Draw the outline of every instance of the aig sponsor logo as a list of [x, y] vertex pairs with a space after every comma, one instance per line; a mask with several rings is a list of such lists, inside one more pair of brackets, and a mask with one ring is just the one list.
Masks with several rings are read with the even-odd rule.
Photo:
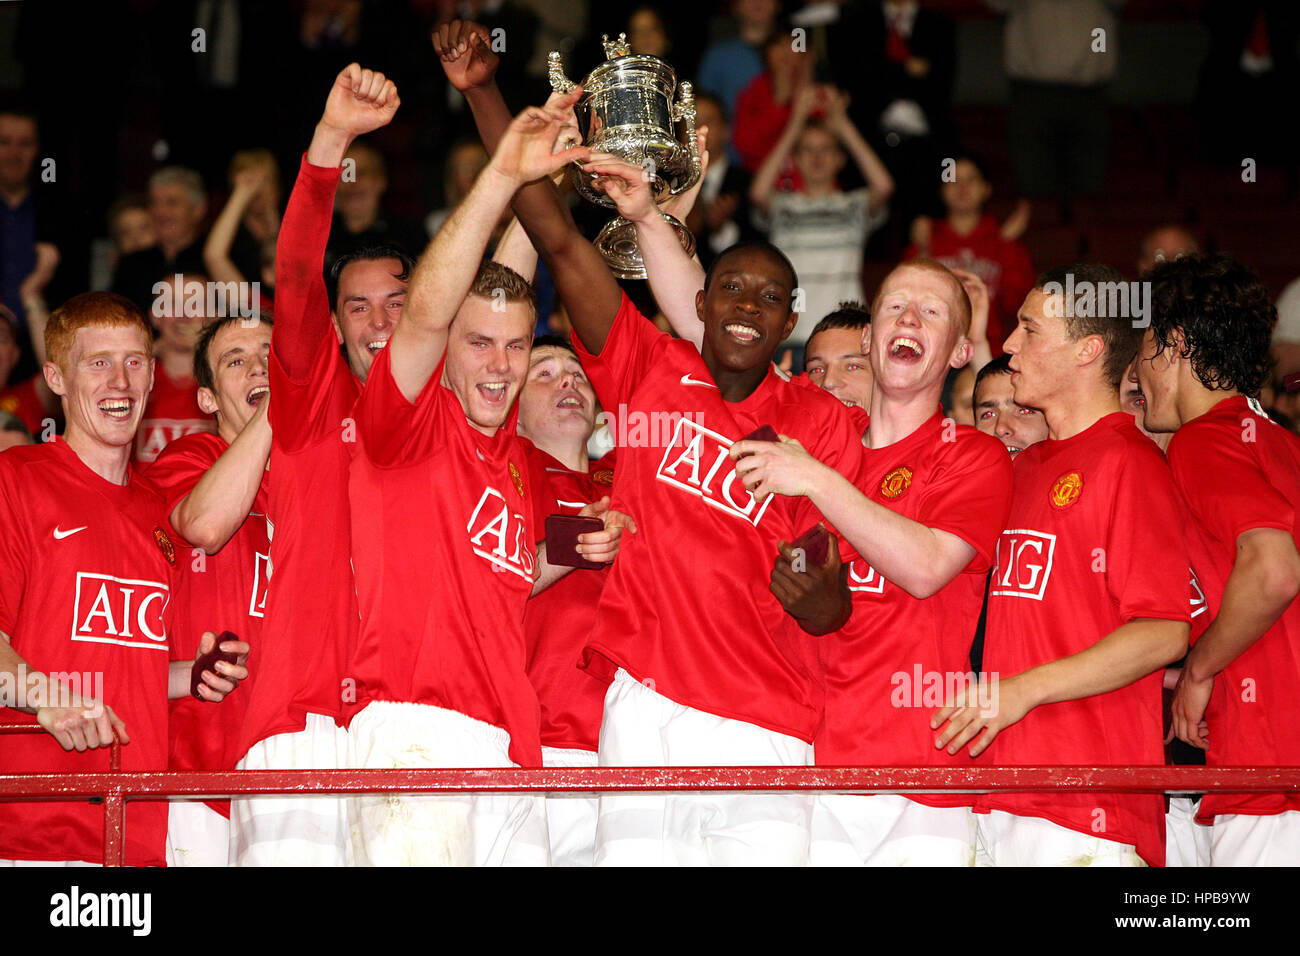
[[167, 638], [163, 614], [170, 600], [169, 587], [161, 582], [115, 578], [109, 575], [78, 571], [76, 578], [76, 591], [71, 641], [116, 644], [122, 646], [166, 650]]
[[1057, 535], [1025, 529], [1003, 530], [998, 542], [994, 577], [989, 595], [1024, 597], [1041, 601], [1045, 593], [1052, 566]]
[[496, 570], [511, 572], [531, 582], [535, 567], [535, 555], [532, 544], [528, 539], [526, 524], [522, 514], [511, 511], [504, 494], [489, 485], [484, 491], [468, 523], [467, 528], [474, 553], [491, 563]]
[[189, 434], [210, 432], [214, 431], [211, 421], [197, 420], [147, 419], [141, 422], [136, 441], [136, 458], [141, 461], [153, 461], [163, 449], [172, 441]]
[[1204, 592], [1194, 571], [1190, 569], [1190, 617], [1194, 618], [1204, 613], [1208, 605]]
[[758, 525], [772, 497], [767, 495], [760, 504], [741, 482], [728, 455], [733, 441], [690, 420], [684, 418], [679, 420], [656, 473], [656, 478], [703, 499], [706, 504]]
[[264, 617], [267, 591], [270, 574], [270, 563], [269, 556], [261, 553], [255, 553], [254, 583], [250, 600], [249, 615], [260, 618]]
[[853, 560], [849, 566], [847, 584], [851, 591], [878, 594], [883, 593], [884, 581], [883, 576], [867, 563], [860, 560]]

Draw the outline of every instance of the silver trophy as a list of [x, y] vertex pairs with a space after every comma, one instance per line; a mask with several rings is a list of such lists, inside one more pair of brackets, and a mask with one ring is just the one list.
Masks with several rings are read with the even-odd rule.
[[[583, 83], [583, 96], [574, 108], [585, 147], [616, 155], [625, 162], [643, 167], [656, 203], [686, 191], [699, 181], [701, 166], [695, 129], [696, 111], [691, 83], [682, 81], [679, 89], [673, 68], [663, 60], [650, 55], [631, 55], [625, 33], [613, 41], [601, 36], [607, 60], [593, 70]], [[594, 243], [619, 279], [643, 279], [647, 276], [636, 239], [635, 225], [617, 216], [602, 229]], [[572, 174], [576, 190], [589, 201], [613, 208], [614, 204], [594, 183], [596, 176], [586, 174], [576, 162]], [[548, 76], [552, 89], [563, 94], [575, 86], [565, 75], [559, 52], [551, 52], [548, 57]], [[688, 255], [693, 254], [695, 245], [691, 232], [678, 219], [661, 212], [662, 217], [672, 225]], [[679, 121], [685, 127], [682, 140], [676, 135]]]

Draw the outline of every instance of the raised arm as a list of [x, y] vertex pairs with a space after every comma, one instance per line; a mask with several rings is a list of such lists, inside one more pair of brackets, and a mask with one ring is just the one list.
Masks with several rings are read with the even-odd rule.
[[233, 192], [210, 230], [203, 252], [204, 261], [209, 277], [217, 282], [244, 282], [246, 278], [231, 259], [229, 254], [243, 216], [253, 199], [266, 182], [267, 174], [264, 168], [253, 167], [241, 171], [237, 176]]
[[471, 191], [454, 211], [422, 255], [411, 280], [399, 322], [388, 346], [395, 382], [408, 400], [414, 401], [438, 365], [445, 350], [448, 330], [475, 278], [493, 228], [518, 188], [526, 182], [545, 176], [565, 164], [588, 155], [585, 148], [554, 149], [559, 143], [578, 136], [566, 102], [555, 108], [529, 107], [509, 125], [486, 168], [480, 173]]
[[646, 269], [651, 292], [675, 334], [700, 348], [703, 340], [703, 327], [696, 308], [697, 293], [703, 289], [705, 273], [698, 260], [686, 254], [673, 227], [663, 217], [653, 201], [649, 185], [641, 167], [627, 163], [610, 154], [593, 154], [583, 170], [600, 176], [596, 183], [615, 204], [620, 215], [636, 225], [637, 241]]
[[778, 141], [768, 154], [753, 177], [750, 187], [750, 200], [757, 207], [766, 210], [779, 175], [793, 151], [795, 144], [807, 121], [813, 106], [820, 94], [817, 86], [805, 85], [795, 94], [791, 115]]
[[330, 92], [287, 206], [276, 248], [276, 321], [273, 337], [275, 354], [293, 379], [305, 378], [309, 374], [311, 361], [323, 338], [333, 335], [329, 318], [331, 308], [324, 283], [323, 264], [342, 161], [354, 138], [390, 123], [400, 103], [395, 85], [381, 74], [352, 63], [338, 75]]
[[855, 162], [868, 185], [871, 210], [879, 210], [895, 192], [895, 183], [884, 164], [861, 135], [847, 114], [848, 95], [831, 89], [827, 96], [827, 125], [838, 137]]
[[[553, 183], [543, 179], [517, 191], [512, 208], [547, 267], [583, 346], [595, 355], [600, 352], [622, 302], [622, 292], [598, 251], [581, 235]], [[465, 94], [485, 147], [493, 152], [509, 123], [509, 112], [493, 78], [497, 62], [485, 27], [470, 22], [452, 21], [437, 30], [432, 41], [451, 83]]]

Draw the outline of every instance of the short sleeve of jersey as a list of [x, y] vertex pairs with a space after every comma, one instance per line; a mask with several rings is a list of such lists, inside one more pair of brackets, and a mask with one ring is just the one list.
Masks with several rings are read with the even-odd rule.
[[389, 349], [384, 349], [376, 356], [356, 410], [358, 436], [368, 458], [378, 467], [399, 467], [427, 460], [445, 445], [448, 422], [446, 402], [457, 404], [456, 412], [464, 421], [464, 412], [441, 382], [445, 361], [445, 355], [414, 402], [408, 401], [393, 378]]
[[628, 402], [631, 394], [670, 337], [656, 328], [635, 306], [624, 292], [619, 308], [600, 354], [595, 356], [587, 350], [575, 333], [570, 337], [582, 364], [603, 406], [610, 411]]
[[24, 544], [28, 537], [24, 530], [26, 513], [22, 507], [14, 467], [8, 467], [4, 456], [0, 456], [0, 630], [13, 638], [22, 597], [26, 589], [27, 560]]
[[269, 413], [275, 444], [291, 451], [299, 450], [315, 443], [330, 433], [337, 434], [348, 426], [346, 422], [356, 398], [357, 387], [338, 352], [339, 346], [333, 335], [322, 337], [316, 351], [308, 378], [304, 382], [292, 379], [277, 355], [273, 333], [269, 373], [271, 391], [275, 398], [270, 407]]
[[142, 478], [164, 498], [166, 513], [169, 519], [179, 501], [188, 495], [206, 472], [219, 457], [220, 452], [213, 441], [178, 440], [171, 443], [162, 451], [157, 459], [141, 472]]
[[976, 572], [984, 570], [991, 565], [998, 538], [1004, 528], [1010, 507], [1013, 487], [1013, 468], [1011, 458], [997, 441], [977, 432], [961, 434], [958, 445], [945, 464], [926, 484], [922, 493], [922, 503], [915, 519], [928, 527], [956, 535], [976, 550], [976, 554], [965, 570]]
[[[1228, 548], [1234, 548], [1239, 535], [1254, 528], [1274, 528], [1289, 531], [1294, 527], [1294, 510], [1287, 498], [1269, 481], [1240, 433], [1212, 426], [1199, 427], [1194, 424], [1175, 434], [1168, 451], [1168, 459], [1177, 487], [1192, 517]], [[1258, 425], [1268, 427], [1267, 423], [1260, 421]]]
[[533, 491], [529, 497], [531, 504], [533, 536], [536, 543], [540, 544], [546, 537], [546, 520], [547, 516], [558, 511], [558, 506], [545, 465], [545, 458], [528, 439], [521, 439], [520, 443], [526, 457], [529, 479], [528, 487]]
[[1089, 559], [1099, 572], [1104, 568], [1109, 589], [1124, 622], [1144, 618], [1189, 622], [1188, 573], [1190, 562], [1177, 495], [1169, 468], [1153, 443], [1133, 444], [1115, 487], [1115, 496], [1104, 550], [1094, 550]]

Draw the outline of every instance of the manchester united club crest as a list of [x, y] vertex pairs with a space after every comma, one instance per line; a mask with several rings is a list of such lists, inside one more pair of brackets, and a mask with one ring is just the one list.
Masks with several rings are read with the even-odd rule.
[[1082, 491], [1083, 479], [1080, 473], [1076, 471], [1072, 471], [1063, 475], [1057, 479], [1050, 492], [1049, 499], [1052, 506], [1058, 509], [1064, 509], [1073, 505], [1078, 499]]
[[172, 543], [164, 530], [160, 527], [154, 527], [153, 534], [156, 542], [162, 553], [169, 564], [175, 564], [175, 551]]
[[508, 465], [511, 477], [517, 492], [521, 498], [525, 496], [525, 491], [522, 477], [518, 469], [513, 462], [509, 462]]
[[882, 496], [888, 499], [896, 499], [902, 496], [909, 488], [914, 474], [911, 469], [905, 466], [901, 466], [888, 473], [882, 480], [880, 488]]
[[614, 474], [613, 469], [605, 468], [593, 472], [591, 478], [594, 484], [605, 486], [612, 486]]

